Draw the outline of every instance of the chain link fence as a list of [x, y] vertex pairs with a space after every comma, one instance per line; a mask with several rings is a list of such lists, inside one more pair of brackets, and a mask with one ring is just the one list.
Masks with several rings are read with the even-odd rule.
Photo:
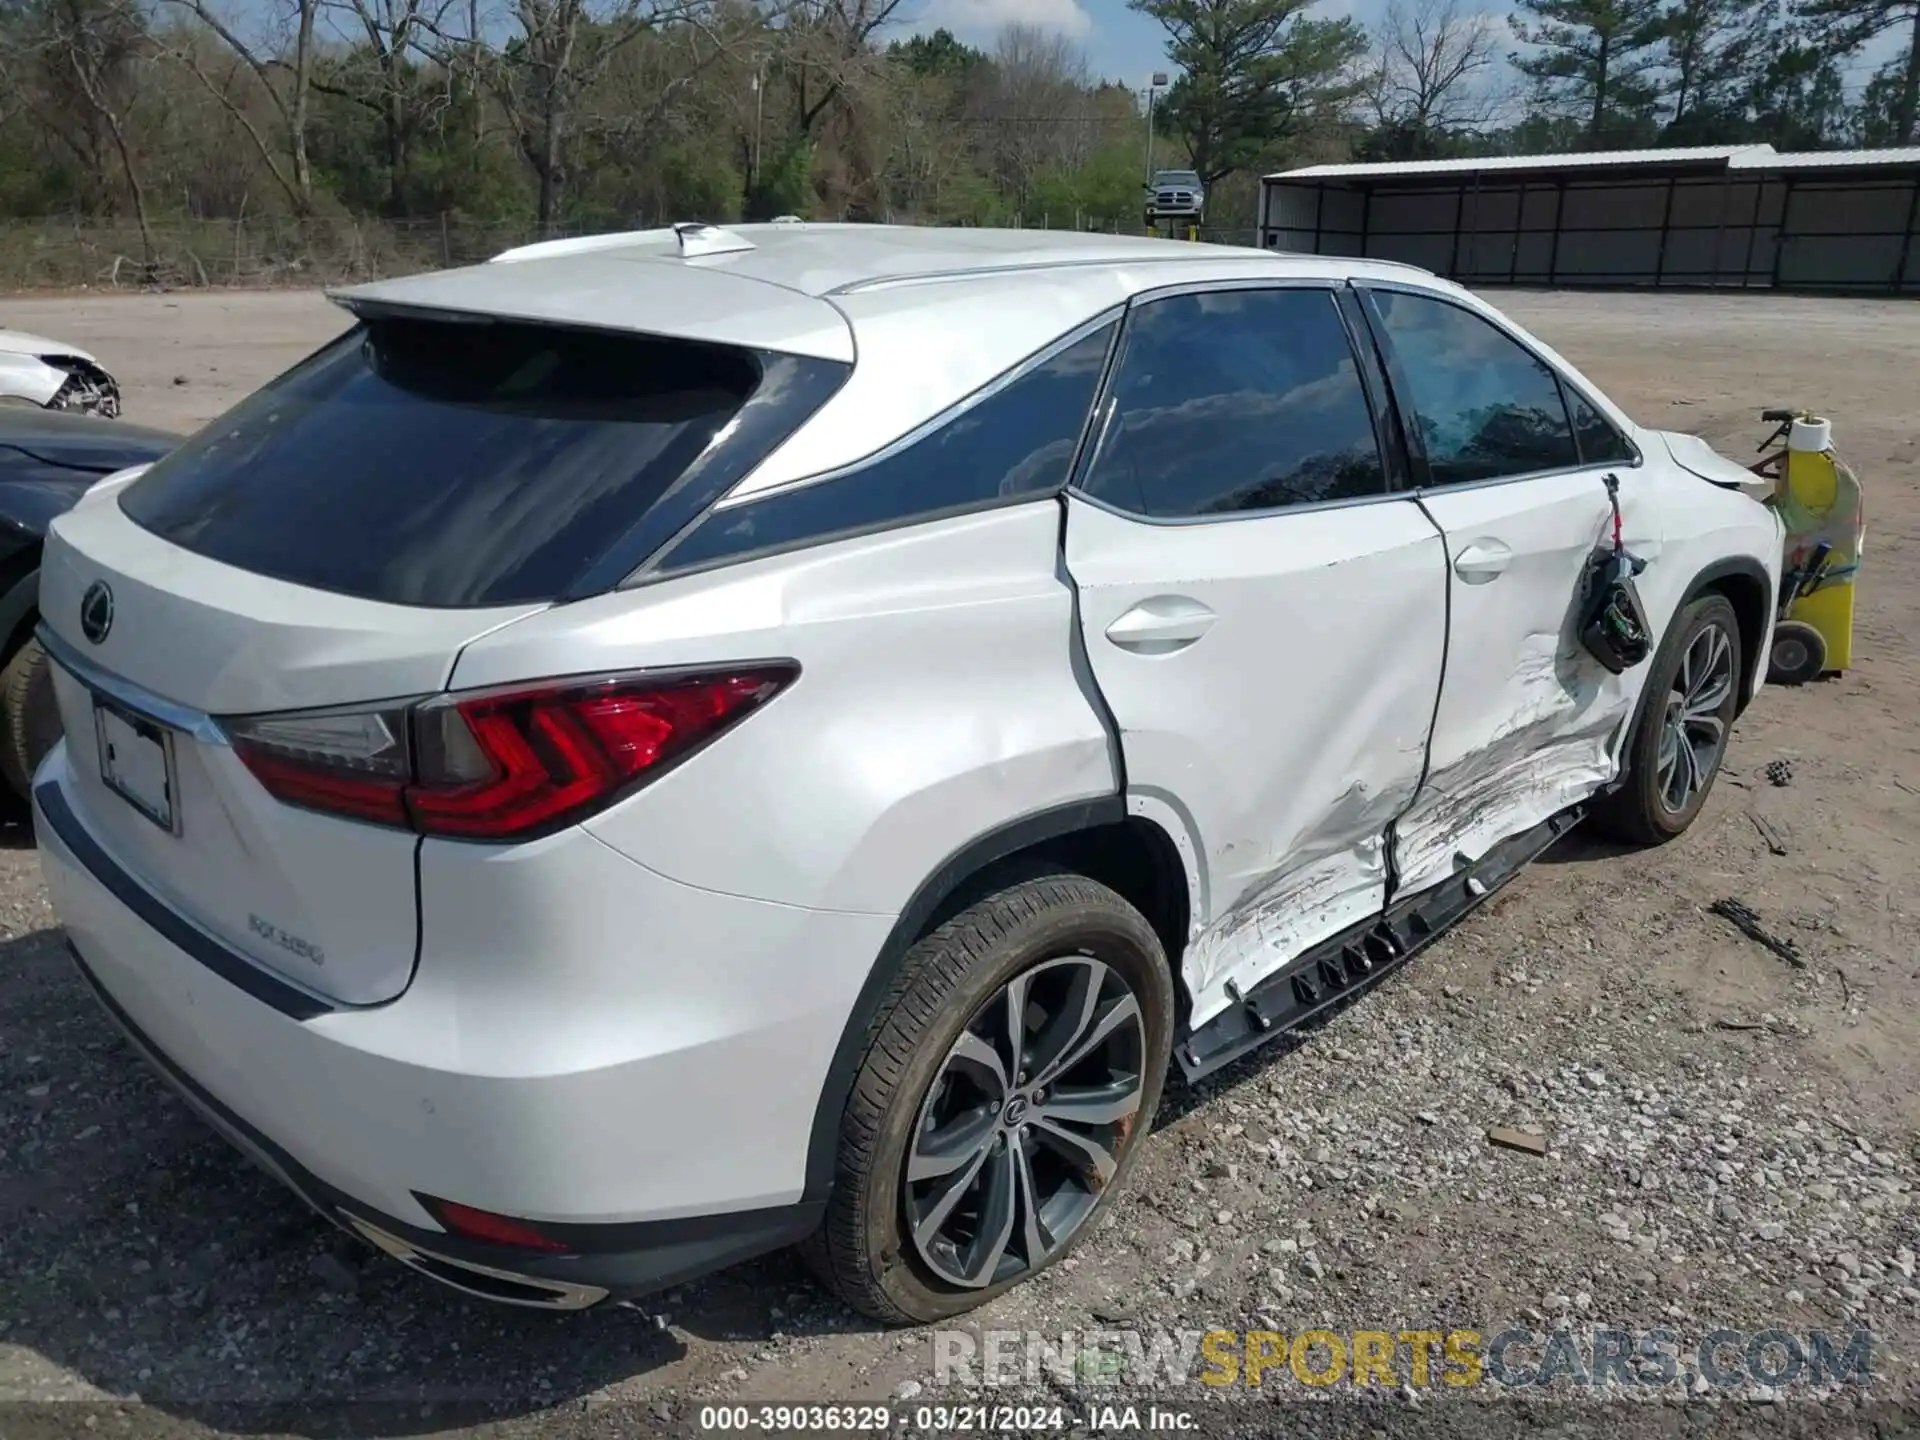
[[[268, 216], [228, 220], [164, 221], [142, 228], [129, 220], [0, 220], [0, 290], [80, 289], [302, 288], [365, 281], [484, 261], [502, 251], [541, 237], [532, 223], [479, 223], [453, 216], [413, 220], [296, 219]], [[1203, 243], [1252, 245], [1258, 242], [1253, 230], [1207, 229], [1200, 234]], [[547, 232], [547, 239], [580, 232], [563, 229]]]
[[143, 232], [133, 221], [0, 220], [0, 290], [91, 288], [252, 288], [307, 287], [376, 279], [480, 261], [537, 237], [533, 225], [517, 223], [485, 224], [446, 216], [403, 221], [269, 218], [155, 222]]

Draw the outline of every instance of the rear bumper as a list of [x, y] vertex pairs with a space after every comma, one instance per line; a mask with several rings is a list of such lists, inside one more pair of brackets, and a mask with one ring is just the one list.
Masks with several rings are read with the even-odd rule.
[[800, 1241], [820, 1224], [823, 1201], [732, 1214], [599, 1226], [590, 1253], [549, 1257], [475, 1242], [441, 1231], [428, 1230], [383, 1214], [331, 1186], [211, 1094], [154, 1044], [117, 1002], [70, 941], [68, 948], [80, 977], [135, 1049], [216, 1131], [325, 1218], [441, 1283], [488, 1300], [547, 1309], [585, 1309], [601, 1301], [659, 1290]]
[[[801, 1239], [819, 1222], [822, 1198], [805, 1194], [806, 1159], [816, 1104], [852, 1003], [822, 973], [864, 974], [885, 937], [887, 918], [773, 906], [676, 885], [583, 836], [576, 869], [584, 898], [572, 906], [533, 907], [509, 875], [469, 895], [460, 951], [427, 949], [412, 987], [388, 1005], [296, 1015], [212, 963], [188, 921], [154, 913], [155, 900], [101, 847], [66, 785], [63, 746], [39, 774], [34, 815], [46, 884], [88, 985], [141, 1052], [216, 1128], [325, 1215], [432, 1277], [491, 1298], [563, 1309], [656, 1289]], [[422, 1197], [435, 1197], [526, 1221], [569, 1247], [551, 1256], [448, 1234]], [[546, 948], [523, 936], [480, 954], [485, 931], [509, 932], [512, 910]]]

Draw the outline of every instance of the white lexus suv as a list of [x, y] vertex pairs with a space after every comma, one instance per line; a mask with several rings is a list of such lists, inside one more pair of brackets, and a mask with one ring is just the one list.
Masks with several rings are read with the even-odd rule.
[[[45, 876], [85, 980], [135, 1044], [217, 1127], [325, 1215], [426, 1274], [478, 1296], [563, 1309], [637, 1294], [796, 1241], [852, 1306], [889, 1321], [931, 1320], [976, 1305], [1060, 1258], [1127, 1178], [1172, 1067], [1199, 1077], [1387, 973], [1585, 814], [1640, 843], [1678, 836], [1701, 809], [1733, 721], [1760, 684], [1780, 575], [1781, 529], [1744, 470], [1691, 440], [1637, 427], [1560, 357], [1461, 288], [1391, 264], [1072, 234], [784, 224], [725, 231], [697, 226], [532, 246], [483, 265], [342, 291], [355, 326], [149, 468], [107, 479], [51, 528], [39, 596], [66, 735], [36, 776], [35, 815]], [[1586, 644], [1597, 561], [1626, 558], [1646, 654], [1610, 657]]]

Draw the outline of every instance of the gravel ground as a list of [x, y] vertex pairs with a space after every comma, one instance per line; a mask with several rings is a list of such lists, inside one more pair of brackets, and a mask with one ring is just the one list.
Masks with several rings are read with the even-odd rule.
[[[1920, 1331], [1914, 1191], [1920, 1180], [1920, 1063], [1913, 1009], [1920, 797], [1916, 423], [1920, 311], [1893, 302], [1515, 293], [1502, 302], [1649, 424], [1698, 432], [1738, 457], [1759, 440], [1762, 405], [1827, 407], [1843, 452], [1868, 482], [1871, 538], [1855, 671], [1801, 691], [1767, 691], [1739, 727], [1723, 780], [1691, 833], [1660, 852], [1616, 854], [1577, 834], [1372, 996], [1195, 1090], [1174, 1089], [1128, 1195], [1074, 1259], [968, 1320], [968, 1331], [1197, 1330], [1670, 1329], [1687, 1348], [1713, 1329], [1874, 1332], [1874, 1406], [1853, 1386], [1604, 1407], [1607, 1433], [1897, 1433], [1906, 1428]], [[234, 1155], [138, 1066], [66, 969], [30, 842], [15, 822], [0, 837], [0, 1429], [216, 1430], [247, 1433], [661, 1433], [713, 1399], [928, 1401], [963, 1393], [939, 1384], [929, 1332], [881, 1333], [825, 1298], [788, 1256], [744, 1267], [634, 1309], [559, 1318], [470, 1303], [337, 1236]], [[0, 300], [0, 323], [89, 344], [127, 383], [130, 418], [181, 427], [206, 419], [337, 329], [342, 317], [311, 294]], [[1247, 1395], [1302, 1403], [1290, 1411], [1202, 1408], [1240, 1432], [1310, 1419], [1315, 1433], [1492, 1433], [1590, 1421], [1511, 1400], [1491, 1408], [1432, 1389], [1334, 1407], [1280, 1370]], [[1705, 908], [1724, 896], [1742, 900], [1797, 946], [1805, 967], [1787, 965]], [[1035, 1394], [1145, 1404], [1148, 1395], [1044, 1376]], [[1542, 1133], [1543, 1156], [1489, 1146], [1492, 1125]], [[147, 1409], [3, 1405], [3, 1401], [133, 1399]], [[1219, 1399], [1189, 1386], [1179, 1405]]]

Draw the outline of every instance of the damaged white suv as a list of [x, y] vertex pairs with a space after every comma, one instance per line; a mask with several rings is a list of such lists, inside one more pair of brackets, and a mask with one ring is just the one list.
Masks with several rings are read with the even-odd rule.
[[1458, 287], [1394, 265], [1094, 236], [780, 224], [728, 232], [692, 227], [531, 247], [485, 265], [342, 292], [356, 326], [149, 469], [103, 483], [51, 528], [40, 594], [67, 737], [36, 778], [41, 863], [84, 977], [141, 1050], [224, 1132], [324, 1213], [436, 1280], [503, 1301], [566, 1308], [637, 1293], [794, 1241], [858, 1309], [898, 1322], [970, 1308], [1061, 1257], [1128, 1175], [1172, 1064], [1200, 1076], [1391, 970], [1590, 810], [1617, 834], [1658, 843], [1695, 818], [1767, 654], [1782, 535], [1738, 465], [1633, 423], [1556, 355]]

